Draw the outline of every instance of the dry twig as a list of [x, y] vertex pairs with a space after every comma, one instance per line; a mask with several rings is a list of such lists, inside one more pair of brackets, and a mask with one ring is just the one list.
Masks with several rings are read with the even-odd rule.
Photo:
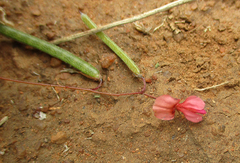
[[197, 88], [193, 90], [200, 91], [204, 91], [210, 89], [217, 88], [218, 87], [229, 83], [229, 81], [225, 81], [227, 82], [224, 82], [220, 84], [211, 86], [212, 87], [208, 87], [200, 89]]
[[14, 25], [12, 22], [7, 20], [6, 18], [6, 14], [3, 8], [1, 6], [0, 8], [0, 15], [1, 15], [0, 19], [0, 23], [8, 25], [13, 27]]
[[138, 20], [145, 18], [160, 12], [166, 11], [172, 8], [189, 2], [193, 1], [195, 0], [177, 0], [177, 1], [170, 3], [161, 7], [144, 13], [136, 16], [119, 21], [108, 24], [94, 29], [88, 30], [88, 31], [75, 34], [52, 41], [52, 43], [57, 44], [64, 42], [70, 41], [77, 38], [92, 34], [94, 34], [101, 31], [121, 25], [137, 21]]

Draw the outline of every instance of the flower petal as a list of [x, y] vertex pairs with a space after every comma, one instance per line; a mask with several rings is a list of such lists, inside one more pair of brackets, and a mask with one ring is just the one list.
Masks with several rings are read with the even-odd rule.
[[177, 109], [179, 110], [179, 108], [183, 108], [193, 112], [202, 114], [206, 114], [206, 111], [204, 110], [205, 104], [203, 100], [196, 96], [192, 96], [188, 97], [183, 103], [177, 105]]
[[160, 96], [156, 99], [154, 104], [153, 107], [154, 115], [158, 118], [162, 120], [170, 120], [174, 118], [175, 111], [175, 107], [179, 102], [181, 100], [177, 99], [176, 99], [168, 95], [163, 95], [161, 96]]
[[202, 121], [202, 116], [200, 115], [185, 109], [181, 108], [177, 110], [181, 111], [183, 114], [184, 114], [186, 119], [192, 122], [197, 123], [201, 121]]

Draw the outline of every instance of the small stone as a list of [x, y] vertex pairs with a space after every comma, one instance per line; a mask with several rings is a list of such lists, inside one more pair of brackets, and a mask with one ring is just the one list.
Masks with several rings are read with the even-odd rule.
[[198, 8], [198, 4], [197, 3], [193, 3], [190, 7], [192, 11], [196, 10]]
[[222, 24], [220, 24], [218, 28], [218, 31], [222, 32], [226, 30], [226, 27]]
[[39, 114], [39, 120], [43, 120], [46, 119], [46, 114], [40, 111]]
[[107, 140], [107, 135], [101, 132], [95, 132], [93, 136], [92, 137], [93, 141], [100, 142], [106, 142]]
[[77, 151], [81, 154], [85, 153], [84, 152], [84, 149], [81, 148]]
[[84, 121], [80, 121], [79, 124], [80, 126], [84, 124]]
[[28, 98], [24, 97], [19, 98], [21, 99], [19, 103], [17, 105], [18, 110], [20, 111], [24, 111], [28, 110], [29, 106], [26, 101], [28, 100], [26, 99]]
[[55, 111], [57, 110], [54, 110], [50, 112], [50, 115], [54, 116], [57, 112]]
[[69, 119], [65, 119], [64, 122], [65, 124], [69, 124], [70, 122], [70, 120]]
[[201, 57], [197, 57], [196, 60], [196, 65], [198, 66], [202, 66], [205, 62], [203, 58]]
[[112, 64], [116, 58], [117, 57], [113, 54], [111, 54], [105, 53], [107, 54], [103, 54], [101, 61], [102, 68], [109, 68]]
[[215, 127], [212, 127], [211, 129], [211, 133], [213, 136], [217, 136], [218, 134], [218, 133]]
[[216, 35], [215, 37], [214, 35], [214, 39], [219, 45], [223, 45], [227, 44], [228, 40], [226, 37], [220, 35]]
[[112, 129], [116, 132], [118, 129], [120, 125], [118, 124], [114, 124], [112, 127]]
[[172, 32], [167, 31], [163, 33], [163, 39], [168, 43], [172, 42], [171, 41], [171, 39], [173, 36]]
[[51, 138], [51, 142], [57, 144], [62, 144], [66, 142], [67, 140], [67, 136], [65, 132], [61, 131], [59, 131], [56, 135], [52, 135]]
[[44, 113], [47, 113], [49, 111], [49, 107], [44, 107], [40, 110]]
[[62, 61], [58, 59], [54, 58], [51, 58], [50, 64], [52, 68], [53, 67], [54, 68], [60, 66], [62, 63]]
[[152, 81], [152, 79], [150, 78], [146, 78], [146, 83], [151, 83]]
[[224, 47], [220, 47], [219, 51], [221, 52], [219, 53], [224, 53], [225, 52], [225, 48]]
[[184, 157], [184, 153], [182, 152], [177, 152], [177, 153], [179, 157], [180, 158]]
[[55, 33], [51, 32], [47, 32], [49, 33], [46, 33], [46, 35], [48, 39], [49, 40], [53, 40], [55, 36]]
[[41, 148], [42, 144], [43, 143], [39, 141], [39, 143], [38, 141], [35, 145], [35, 149], [38, 150]]
[[174, 33], [173, 38], [176, 42], [180, 43], [184, 38], [184, 34], [181, 32], [177, 34], [175, 34]]
[[153, 80], [157, 80], [158, 79], [157, 74], [153, 74], [152, 77]]
[[70, 78], [71, 75], [68, 73], [61, 73], [60, 76], [61, 81], [62, 80], [66, 80]]
[[40, 130], [44, 130], [46, 128], [46, 124], [42, 122], [37, 122], [35, 125], [36, 128]]
[[39, 7], [33, 6], [31, 7], [30, 8], [31, 14], [35, 16], [40, 16], [41, 14], [40, 10], [37, 8]]
[[152, 134], [151, 133], [150, 131], [146, 131], [145, 133], [144, 131], [144, 136], [147, 137], [148, 137]]

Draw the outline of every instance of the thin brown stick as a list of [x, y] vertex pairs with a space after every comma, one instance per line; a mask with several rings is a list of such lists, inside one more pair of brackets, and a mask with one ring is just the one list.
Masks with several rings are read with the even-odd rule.
[[170, 3], [161, 7], [144, 13], [133, 17], [132, 18], [128, 18], [123, 20], [114, 22], [103, 26], [101, 26], [97, 28], [89, 30], [88, 31], [75, 34], [52, 41], [51, 43], [56, 44], [58, 44], [64, 42], [70, 41], [77, 38], [92, 34], [94, 34], [101, 31], [121, 25], [133, 22], [150, 16], [160, 12], [166, 11], [174, 7], [190, 2], [195, 1], [193, 0], [177, 0], [177, 1]]
[[211, 87], [202, 88], [202, 89], [195, 88], [194, 90], [199, 91], [204, 91], [210, 89], [217, 88], [218, 87], [229, 83], [229, 81], [225, 81], [227, 82], [224, 82], [220, 84], [211, 86]]
[[152, 96], [144, 93], [146, 89], [146, 82], [144, 78], [142, 76], [142, 80], [144, 84], [144, 85], [141, 91], [140, 92], [124, 93], [117, 94], [113, 93], [104, 92], [100, 92], [93, 89], [85, 88], [76, 87], [60, 85], [51, 84], [39, 83], [30, 82], [17, 80], [13, 79], [5, 78], [4, 77], [0, 77], [1, 80], [11, 81], [14, 82], [26, 84], [35, 85], [51, 87], [57, 87], [61, 88], [77, 90], [86, 91], [98, 94], [108, 95], [113, 96], [123, 96], [130, 95], [143, 94], [149, 97], [154, 98], [156, 98]]

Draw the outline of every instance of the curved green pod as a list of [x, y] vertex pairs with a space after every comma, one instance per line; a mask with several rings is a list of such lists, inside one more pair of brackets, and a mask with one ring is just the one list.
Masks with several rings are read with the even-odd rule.
[[96, 80], [100, 80], [102, 78], [98, 70], [93, 66], [87, 62], [76, 56], [68, 51], [61, 48], [55, 45], [28, 34], [22, 32], [8, 26], [4, 25], [0, 23], [0, 34], [4, 35], [20, 42], [26, 44], [42, 51], [65, 62], [71, 65], [77, 69], [81, 71], [82, 74], [88, 77]]
[[[136, 76], [141, 77], [140, 71], [136, 64], [134, 62], [119, 46], [110, 39], [107, 35], [102, 32], [95, 33], [106, 45], [118, 55], [129, 68]], [[83, 21], [90, 29], [97, 28], [97, 25], [85, 14], [81, 13], [81, 17]]]

